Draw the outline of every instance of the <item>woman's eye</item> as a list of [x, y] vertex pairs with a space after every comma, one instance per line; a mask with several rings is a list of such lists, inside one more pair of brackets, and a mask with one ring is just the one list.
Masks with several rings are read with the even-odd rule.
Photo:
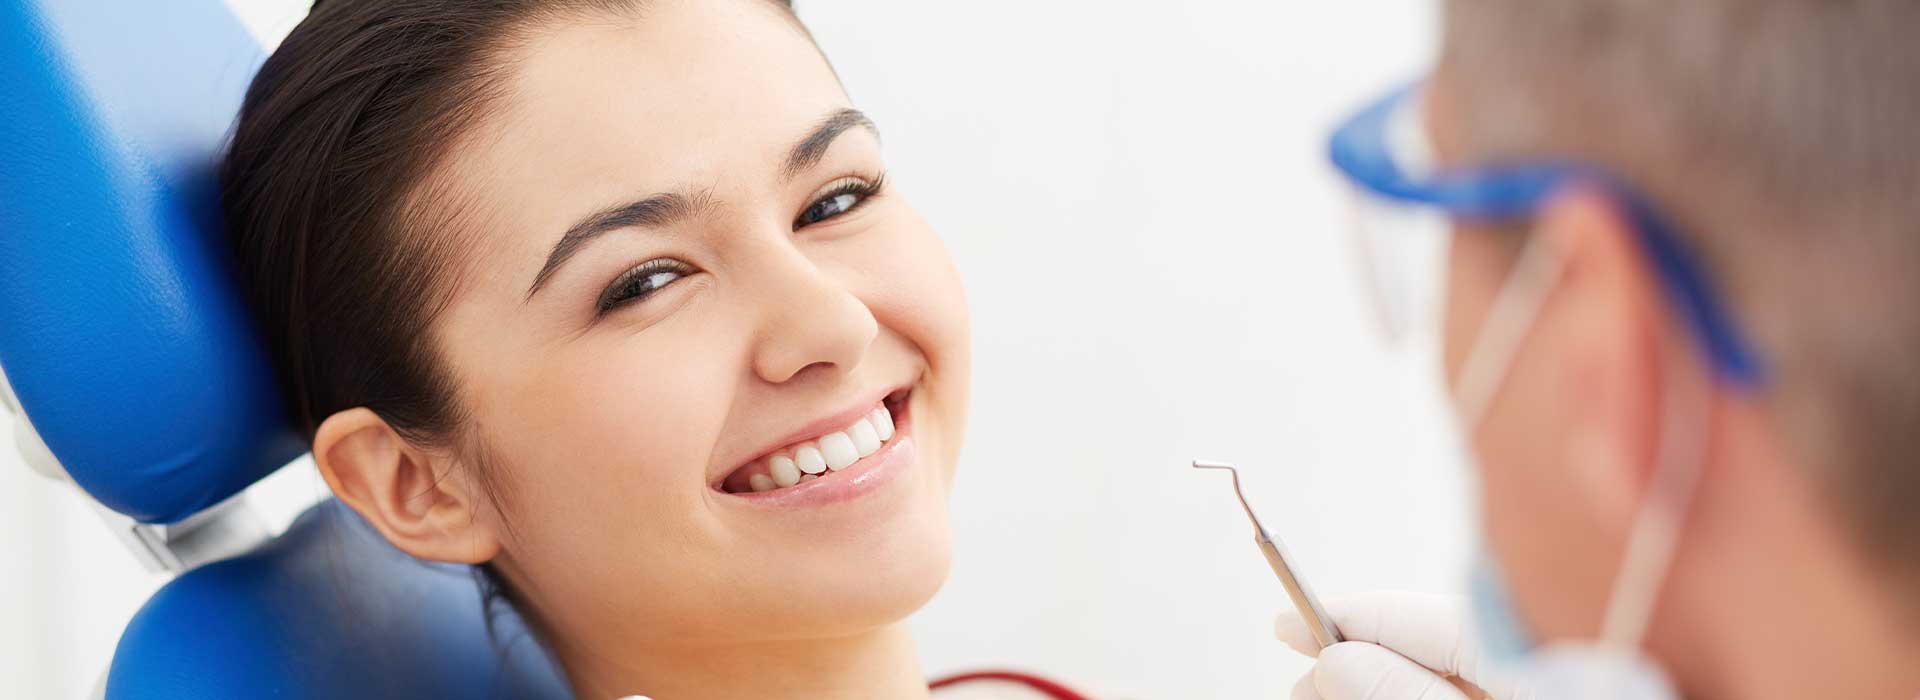
[[797, 217], [793, 225], [796, 230], [841, 216], [861, 206], [881, 190], [881, 179], [869, 180], [862, 178], [846, 178], [829, 185], [824, 192]]
[[863, 196], [853, 193], [843, 193], [818, 201], [803, 212], [797, 223], [801, 226], [809, 225], [830, 219], [845, 213], [861, 202]]
[[661, 259], [647, 262], [621, 275], [603, 292], [597, 304], [598, 312], [605, 313], [626, 304], [640, 301], [681, 279], [693, 273], [691, 266], [677, 260]]

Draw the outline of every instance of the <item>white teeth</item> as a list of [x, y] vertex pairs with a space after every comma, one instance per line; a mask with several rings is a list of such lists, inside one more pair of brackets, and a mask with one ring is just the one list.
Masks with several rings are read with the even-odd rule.
[[875, 430], [867, 419], [861, 419], [848, 429], [848, 434], [860, 457], [870, 456], [879, 450], [882, 442]]
[[807, 474], [817, 475], [826, 471], [828, 467], [827, 462], [821, 451], [809, 444], [796, 449], [795, 458], [799, 470]]
[[764, 492], [772, 490], [779, 486], [772, 477], [766, 474], [755, 474], [750, 477], [750, 487], [755, 492]]
[[845, 432], [835, 432], [822, 437], [819, 442], [820, 450], [825, 458], [829, 469], [842, 469], [856, 462], [860, 456], [851, 438]]
[[794, 460], [782, 455], [775, 455], [770, 460], [770, 473], [772, 481], [779, 487], [785, 487], [797, 484], [801, 477], [801, 471], [797, 466]]
[[780, 453], [767, 457], [767, 472], [750, 474], [747, 485], [754, 492], [763, 492], [789, 487], [818, 478], [833, 470], [845, 469], [861, 459], [877, 453], [897, 432], [891, 411], [883, 404], [840, 432], [831, 433], [793, 448], [790, 453]]

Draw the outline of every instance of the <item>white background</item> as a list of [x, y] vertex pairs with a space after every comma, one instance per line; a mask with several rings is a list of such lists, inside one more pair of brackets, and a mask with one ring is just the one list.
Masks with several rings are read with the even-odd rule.
[[[1197, 456], [1243, 462], [1251, 498], [1323, 594], [1382, 588], [1454, 591], [1467, 545], [1463, 479], [1428, 350], [1385, 348], [1373, 332], [1347, 242], [1347, 200], [1323, 158], [1324, 133], [1351, 108], [1427, 67], [1434, 49], [1435, 11], [1426, 0], [1301, 3], [978, 0], [813, 0], [801, 10], [861, 105], [884, 129], [893, 176], [946, 237], [968, 282], [976, 329], [975, 406], [954, 507], [958, 549], [952, 581], [915, 622], [928, 673], [1007, 665], [1036, 669], [1117, 698], [1283, 698], [1308, 663], [1270, 639], [1270, 618], [1287, 600], [1252, 544], [1223, 475], [1190, 472], [1184, 463]], [[162, 581], [142, 571], [93, 518], [74, 491], [27, 473], [0, 430], [0, 697], [79, 698], [92, 688], [127, 618]], [[268, 45], [302, 16], [306, 0], [230, 0]], [[262, 499], [282, 522], [323, 487], [302, 463], [267, 483]]]

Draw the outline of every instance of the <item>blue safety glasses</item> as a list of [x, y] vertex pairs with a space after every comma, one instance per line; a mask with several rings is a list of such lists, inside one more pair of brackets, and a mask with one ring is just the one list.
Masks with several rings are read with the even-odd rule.
[[[1765, 379], [1761, 362], [1714, 295], [1698, 260], [1634, 190], [1599, 169], [1579, 163], [1550, 161], [1467, 168], [1436, 168], [1426, 143], [1419, 84], [1396, 91], [1358, 113], [1334, 131], [1330, 143], [1331, 161], [1369, 201], [1362, 206], [1382, 205], [1400, 219], [1410, 210], [1426, 210], [1443, 221], [1498, 222], [1530, 217], [1556, 193], [1576, 185], [1610, 192], [1627, 216], [1672, 305], [1695, 336], [1718, 375], [1737, 388], [1757, 389]], [[1404, 313], [1411, 304], [1382, 301], [1418, 285], [1394, 278], [1395, 249], [1410, 242], [1379, 239], [1379, 229], [1362, 225], [1360, 233], [1375, 297], [1386, 314]], [[1404, 326], [1404, 319], [1388, 318], [1390, 327]]]

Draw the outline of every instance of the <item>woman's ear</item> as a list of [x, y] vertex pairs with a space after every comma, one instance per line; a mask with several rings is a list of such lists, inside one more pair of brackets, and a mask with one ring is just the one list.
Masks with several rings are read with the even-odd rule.
[[413, 446], [379, 416], [367, 408], [354, 408], [331, 415], [317, 430], [312, 451], [317, 467], [336, 497], [372, 524], [390, 543], [413, 556], [434, 561], [475, 564], [491, 561], [500, 549], [491, 509], [473, 475], [450, 455]]

